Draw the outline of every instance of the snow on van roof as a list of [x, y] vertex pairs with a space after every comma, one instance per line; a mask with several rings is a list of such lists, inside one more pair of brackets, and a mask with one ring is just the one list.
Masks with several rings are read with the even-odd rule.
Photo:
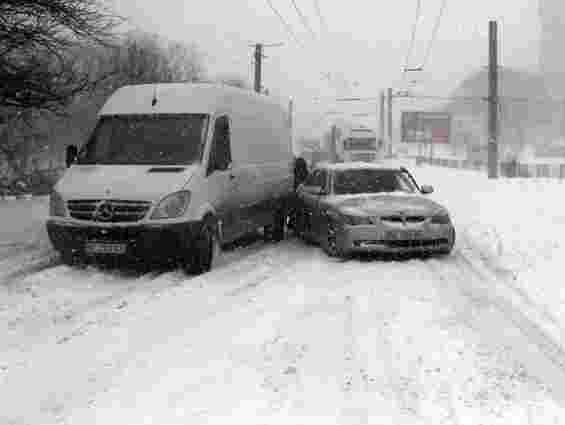
[[400, 166], [384, 162], [382, 163], [360, 162], [348, 162], [332, 163], [326, 162], [317, 164], [315, 168], [321, 168], [334, 171], [339, 171], [359, 169], [378, 169], [399, 170]]
[[[258, 94], [252, 91], [220, 84], [204, 83], [161, 83], [157, 84], [145, 84], [124, 86], [118, 89], [108, 100], [100, 111], [99, 115], [136, 114], [175, 113], [214, 113], [217, 109], [230, 103], [252, 103], [277, 106], [284, 109], [288, 107], [283, 100], [277, 97]], [[154, 97], [157, 101], [153, 106]]]

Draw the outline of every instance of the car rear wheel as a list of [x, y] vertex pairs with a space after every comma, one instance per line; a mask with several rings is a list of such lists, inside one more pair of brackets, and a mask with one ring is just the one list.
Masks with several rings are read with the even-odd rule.
[[295, 224], [294, 224], [296, 236], [304, 242], [307, 243], [311, 243], [308, 237], [306, 218], [305, 214], [301, 211], [297, 211], [295, 215]]
[[60, 256], [61, 262], [65, 265], [72, 267], [81, 265], [85, 262], [85, 258], [73, 250], [69, 249], [67, 249], [60, 252]]
[[283, 210], [278, 209], [273, 215], [273, 222], [271, 225], [265, 226], [264, 231], [265, 240], [270, 241], [279, 242], [284, 240], [285, 234], [286, 215]]
[[343, 257], [344, 255], [338, 246], [337, 239], [337, 229], [335, 223], [331, 222], [327, 225], [325, 234], [322, 240], [322, 248], [327, 255], [331, 257]]

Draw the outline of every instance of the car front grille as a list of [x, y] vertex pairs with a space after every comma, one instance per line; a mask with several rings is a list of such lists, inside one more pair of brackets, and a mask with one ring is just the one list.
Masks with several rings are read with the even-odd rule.
[[383, 216], [379, 218], [384, 222], [397, 223], [402, 223], [406, 222], [407, 223], [414, 224], [423, 223], [426, 219], [428, 217], [416, 215], [411, 216], [391, 215], [389, 216]]
[[354, 245], [359, 246], [365, 245], [366, 246], [374, 245], [387, 247], [392, 248], [425, 248], [441, 246], [449, 243], [448, 238], [439, 238], [437, 239], [427, 239], [415, 240], [411, 239], [403, 240], [370, 240], [356, 241]]
[[[144, 218], [151, 206], [151, 202], [143, 201], [117, 200], [68, 200], [67, 205], [69, 215], [73, 218], [81, 220], [90, 221], [114, 223], [123, 222], [135, 222]], [[96, 214], [102, 204], [109, 206], [110, 214], [104, 218]]]

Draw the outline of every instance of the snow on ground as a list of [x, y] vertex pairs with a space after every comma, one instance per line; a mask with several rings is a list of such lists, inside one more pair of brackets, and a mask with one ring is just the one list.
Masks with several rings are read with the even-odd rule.
[[48, 214], [48, 197], [43, 196], [30, 199], [0, 200], [0, 280], [6, 280], [28, 271], [36, 270], [54, 263], [56, 258], [49, 242], [44, 224], [46, 218]]
[[[227, 252], [222, 266], [200, 277], [186, 277], [179, 271], [157, 271], [142, 275], [131, 271], [68, 268], [60, 265], [41, 270], [19, 264], [26, 271], [16, 278], [4, 270], [33, 255], [52, 257], [42, 226], [47, 204], [44, 199], [32, 208], [23, 202], [0, 205], [4, 240], [18, 242], [24, 251], [4, 250], [0, 270], [0, 350], [0, 423], [13, 425], [42, 424], [300, 424], [555, 424], [565, 422], [565, 356], [560, 348], [562, 316], [557, 260], [562, 258], [563, 213], [559, 208], [560, 181], [519, 179], [492, 181], [475, 172], [422, 166], [412, 168], [420, 182], [434, 185], [437, 192], [432, 194], [452, 211], [459, 235], [455, 252], [449, 258], [390, 262], [358, 258], [344, 262], [328, 259], [319, 249], [292, 239], [279, 244], [256, 243]], [[25, 221], [24, 232], [15, 229]]]
[[563, 270], [562, 262], [565, 257], [565, 181], [554, 179], [534, 178], [488, 179], [485, 173], [427, 166], [413, 167], [416, 178], [421, 182], [430, 182], [436, 186], [437, 192], [431, 196], [448, 206], [453, 215], [458, 232], [458, 246], [469, 258], [482, 261], [514, 292], [514, 297], [522, 299], [522, 305], [531, 305], [533, 318], [565, 346], [565, 289], [563, 285]]
[[[358, 259], [344, 263], [328, 260], [318, 248], [305, 246], [294, 240], [270, 246], [200, 277], [186, 279], [176, 272], [136, 279], [141, 288], [125, 297], [86, 311], [79, 319], [43, 330], [41, 334], [8, 353], [0, 393], [5, 403], [0, 414], [1, 422], [18, 424], [171, 424], [202, 423], [297, 424], [301, 423], [340, 424], [429, 424], [435, 423], [544, 424], [565, 416], [547, 386], [529, 372], [517, 352], [528, 344], [520, 335], [516, 341], [503, 336], [512, 334], [513, 325], [491, 310], [487, 301], [477, 295], [472, 301], [452, 284], [456, 278], [465, 282], [469, 275], [453, 260], [383, 262]], [[87, 271], [64, 272], [63, 266], [32, 275], [26, 279], [49, 282], [55, 277], [64, 287], [79, 279], [87, 285], [100, 284], [101, 273]]]

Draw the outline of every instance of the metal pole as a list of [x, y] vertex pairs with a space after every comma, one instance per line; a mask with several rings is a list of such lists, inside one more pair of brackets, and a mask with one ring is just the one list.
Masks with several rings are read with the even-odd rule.
[[261, 43], [257, 43], [255, 46], [255, 55], [254, 53], [255, 61], [255, 71], [254, 88], [255, 92], [260, 93], [261, 91], [261, 75], [262, 67], [261, 69], [263, 53], [262, 55], [262, 51], [263, 47]]
[[392, 88], [388, 88], [388, 126], [387, 124], [388, 130], [388, 156], [392, 158], [393, 151], [392, 147], [393, 141], [393, 128], [392, 99], [393, 97]]
[[497, 21], [489, 21], [489, 118], [488, 165], [488, 178], [498, 178], [498, 145], [497, 141], [498, 133], [498, 128], [497, 124], [498, 116], [498, 55], [497, 46], [498, 42], [497, 31]]
[[382, 89], [380, 93], [379, 114], [379, 140], [383, 143], [384, 143], [385, 135], [385, 94], [383, 90]]

